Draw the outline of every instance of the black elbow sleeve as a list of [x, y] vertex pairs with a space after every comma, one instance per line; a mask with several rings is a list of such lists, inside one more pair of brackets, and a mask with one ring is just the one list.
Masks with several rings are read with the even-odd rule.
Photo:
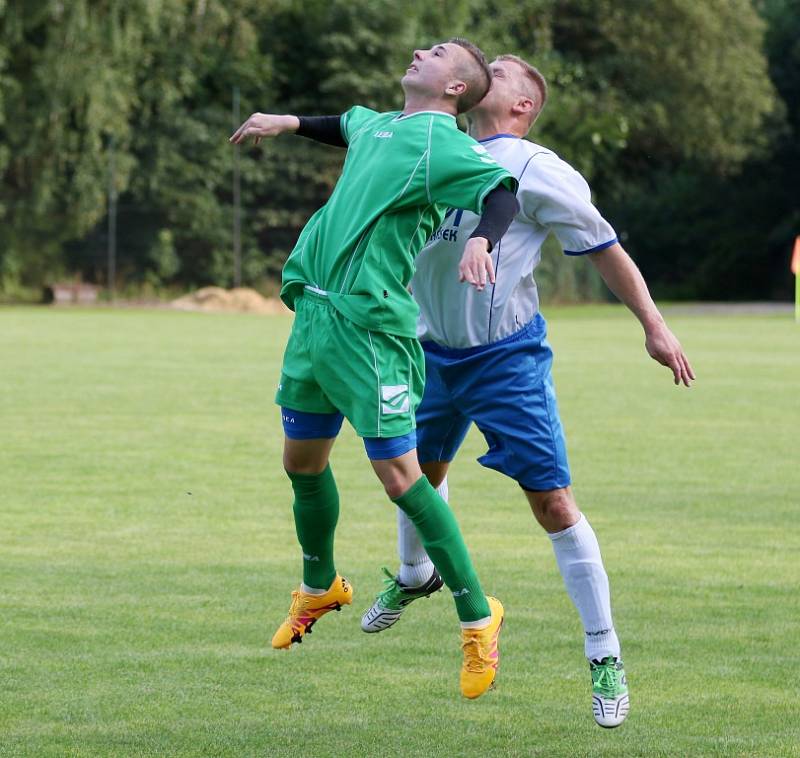
[[299, 116], [299, 127], [296, 133], [301, 136], [326, 144], [339, 147], [347, 147], [341, 129], [341, 116], [338, 115], [334, 116]]
[[486, 197], [484, 204], [484, 211], [477, 227], [470, 237], [482, 237], [488, 239], [491, 251], [506, 232], [514, 218], [519, 211], [520, 207], [515, 194], [504, 187], [500, 186], [492, 190]]

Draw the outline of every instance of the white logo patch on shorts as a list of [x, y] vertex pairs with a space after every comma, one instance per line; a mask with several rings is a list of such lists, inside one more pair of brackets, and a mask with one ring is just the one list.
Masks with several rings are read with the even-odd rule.
[[407, 413], [410, 408], [410, 401], [408, 385], [381, 385], [381, 394], [382, 398], [381, 409], [382, 414], [398, 414]]

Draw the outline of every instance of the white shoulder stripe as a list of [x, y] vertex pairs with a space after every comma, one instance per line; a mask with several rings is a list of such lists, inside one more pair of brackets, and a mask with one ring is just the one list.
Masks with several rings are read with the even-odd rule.
[[426, 154], [427, 158], [426, 163], [426, 192], [429, 203], [432, 203], [430, 188], [430, 161], [432, 137], [433, 117], [429, 118], [428, 133], [428, 140]]
[[[412, 172], [408, 179], [399, 196], [398, 199], [402, 197], [405, 193], [412, 181], [419, 167], [422, 162], [428, 155], [429, 150], [426, 150], [420, 157]], [[426, 187], [427, 185], [427, 177], [426, 179]]]

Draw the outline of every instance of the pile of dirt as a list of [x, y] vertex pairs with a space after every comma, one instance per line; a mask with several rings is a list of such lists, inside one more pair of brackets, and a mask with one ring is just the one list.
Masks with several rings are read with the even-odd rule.
[[283, 314], [289, 312], [286, 307], [278, 298], [265, 298], [256, 291], [249, 288], [236, 288], [229, 290], [214, 286], [202, 288], [192, 293], [172, 301], [171, 305], [174, 309], [189, 311], [224, 312], [244, 312], [264, 314]]

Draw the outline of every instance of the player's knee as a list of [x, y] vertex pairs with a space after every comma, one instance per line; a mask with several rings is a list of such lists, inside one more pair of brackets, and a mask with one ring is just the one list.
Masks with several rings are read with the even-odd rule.
[[418, 463], [415, 449], [394, 458], [371, 458], [371, 463], [388, 496], [394, 500], [405, 494], [411, 486], [417, 482], [423, 475]]
[[300, 456], [284, 450], [283, 459], [283, 465], [287, 473], [298, 474], [318, 474], [322, 472], [327, 464], [327, 461], [321, 461], [315, 458], [310, 458], [306, 456]]
[[541, 526], [549, 532], [561, 531], [577, 523], [580, 517], [580, 513], [569, 488], [561, 488], [556, 490], [533, 492], [526, 492], [534, 515]]
[[389, 465], [376, 468], [376, 472], [389, 498], [395, 500], [405, 494], [409, 489], [421, 475], [420, 471], [415, 476], [407, 471], [404, 467], [397, 465]]
[[410, 485], [405, 478], [398, 472], [394, 471], [380, 477], [386, 493], [390, 499], [394, 500], [402, 496], [409, 489]]

